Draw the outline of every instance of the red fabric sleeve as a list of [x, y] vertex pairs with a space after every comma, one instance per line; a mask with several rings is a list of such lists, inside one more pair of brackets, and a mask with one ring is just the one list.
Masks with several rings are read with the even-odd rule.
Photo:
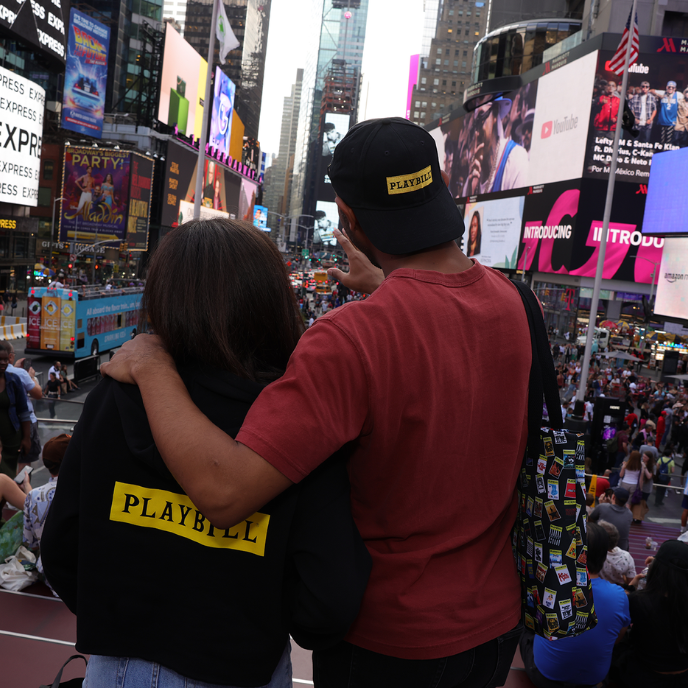
[[364, 361], [351, 340], [326, 316], [321, 318], [304, 334], [291, 357], [284, 376], [267, 387], [252, 406], [236, 439], [257, 453], [293, 482], [298, 482], [345, 444], [368, 432], [370, 401], [369, 378]]

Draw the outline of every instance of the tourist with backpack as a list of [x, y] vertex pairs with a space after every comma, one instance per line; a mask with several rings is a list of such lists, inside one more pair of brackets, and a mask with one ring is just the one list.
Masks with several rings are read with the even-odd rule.
[[656, 492], [654, 505], [659, 506], [663, 505], [663, 501], [666, 493], [666, 488], [670, 483], [671, 475], [674, 471], [675, 463], [671, 455], [664, 451], [664, 455], [658, 459], [656, 466], [655, 478], [656, 488]]

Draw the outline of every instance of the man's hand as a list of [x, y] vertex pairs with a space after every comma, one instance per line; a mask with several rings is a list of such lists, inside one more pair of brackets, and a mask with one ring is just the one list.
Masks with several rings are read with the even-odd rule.
[[117, 352], [111, 361], [102, 364], [100, 369], [102, 375], [111, 377], [120, 382], [130, 384], [138, 384], [137, 375], [144, 370], [150, 371], [152, 368], [177, 370], [171, 357], [164, 347], [160, 338], [155, 335], [141, 334], [123, 345]]
[[381, 269], [374, 267], [368, 258], [352, 244], [348, 237], [335, 228], [334, 234], [347, 255], [349, 262], [349, 272], [345, 273], [336, 267], [328, 269], [328, 275], [348, 288], [354, 291], [370, 294], [379, 287], [384, 279], [384, 275]]
[[31, 448], [31, 438], [26, 436], [22, 438], [20, 445], [19, 452], [24, 455], [28, 454]]

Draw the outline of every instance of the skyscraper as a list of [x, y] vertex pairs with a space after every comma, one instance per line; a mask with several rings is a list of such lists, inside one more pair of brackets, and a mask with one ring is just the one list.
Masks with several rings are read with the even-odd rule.
[[163, 19], [174, 19], [180, 29], [180, 33], [184, 36], [184, 29], [186, 18], [186, 0], [163, 0]]
[[302, 215], [301, 224], [313, 225], [322, 161], [320, 141], [327, 113], [336, 113], [348, 116], [349, 126], [355, 123], [360, 90], [361, 67], [365, 40], [368, 8], [368, 0], [312, 0], [309, 10], [303, 14], [310, 20], [301, 35], [316, 38], [308, 54], [308, 60], [304, 71], [303, 90], [295, 152], [290, 208], [290, 215]]
[[[290, 95], [284, 98], [279, 150], [278, 157], [274, 159], [264, 185], [263, 204], [268, 207], [269, 212], [274, 212], [283, 215], [289, 215], [289, 208], [294, 154], [296, 143], [304, 69], [297, 69], [296, 82], [292, 85]], [[284, 224], [277, 216], [274, 220], [269, 215], [270, 225], [274, 230]]]
[[488, 10], [479, 3], [466, 4], [457, 0], [434, 0], [431, 6], [426, 8], [426, 26], [433, 13], [427, 14], [436, 7], [437, 17], [435, 35], [430, 44], [428, 55], [421, 57], [418, 80], [414, 88], [411, 105], [410, 120], [420, 124], [427, 124], [449, 111], [454, 105], [462, 102], [464, 90], [470, 85], [470, 76], [474, 46], [485, 33], [488, 19]]
[[[245, 126], [245, 137], [257, 139], [259, 125], [268, 34], [271, 0], [233, 0], [223, 3], [229, 22], [236, 37], [240, 44], [238, 48], [229, 52], [224, 63], [220, 63], [218, 42], [216, 42], [213, 65], [219, 66], [236, 85], [235, 109]], [[213, 0], [187, 0], [184, 37], [199, 53], [205, 59], [207, 55], [212, 18]]]

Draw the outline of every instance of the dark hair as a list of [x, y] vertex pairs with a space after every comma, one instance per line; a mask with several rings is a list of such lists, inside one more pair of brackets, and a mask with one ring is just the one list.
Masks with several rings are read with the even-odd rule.
[[[468, 231], [466, 239], [466, 256], [476, 255], [480, 253], [481, 245], [481, 226], [480, 215], [478, 211], [475, 211], [472, 216], [468, 227]], [[475, 244], [475, 251], [471, 253], [471, 248], [470, 250], [471, 242], [471, 228], [472, 222], [475, 217], [478, 225], [477, 230], [477, 234]]]
[[602, 569], [606, 559], [610, 544], [609, 536], [606, 530], [597, 523], [588, 522], [587, 527], [587, 536], [588, 540], [587, 547], [587, 563], [588, 571], [592, 574], [598, 574]]
[[599, 520], [596, 524], [601, 527], [606, 531], [609, 538], [609, 551], [613, 550], [618, 544], [619, 536], [619, 532], [617, 527], [613, 524], [607, 521]]
[[622, 497], [618, 495], [616, 491], [614, 491], [613, 494], [615, 501], [616, 505], [621, 506], [625, 506], [628, 500], [627, 496]]
[[6, 351], [9, 357], [14, 350], [13, 347], [8, 340], [0, 340], [0, 350]]
[[187, 222], [165, 236], [151, 259], [143, 299], [141, 324], [149, 323], [155, 333], [160, 336], [177, 365], [204, 364], [256, 381], [271, 381], [281, 376], [304, 328], [281, 254], [267, 236], [247, 222], [214, 218]]
[[676, 568], [656, 557], [650, 565], [646, 580], [646, 588], [634, 594], [645, 597], [649, 608], [657, 609], [664, 597], [666, 601], [665, 605], [671, 612], [669, 635], [675, 639], [682, 654], [688, 654], [688, 625], [686, 621], [688, 617], [688, 574]]

